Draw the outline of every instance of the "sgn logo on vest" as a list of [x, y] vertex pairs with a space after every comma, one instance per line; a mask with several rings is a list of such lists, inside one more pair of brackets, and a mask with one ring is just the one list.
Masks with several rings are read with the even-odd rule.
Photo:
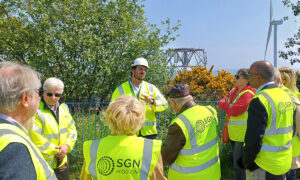
[[97, 163], [97, 167], [98, 173], [103, 174], [101, 175], [107, 176], [114, 172], [114, 170], [116, 174], [138, 174], [140, 173], [141, 165], [141, 160], [129, 159], [122, 159], [120, 158], [116, 160], [114, 160], [110, 157], [108, 156], [104, 156], [100, 158]]
[[199, 120], [196, 121], [195, 126], [196, 130], [200, 133], [204, 132], [206, 128], [208, 128], [211, 124], [211, 123], [214, 118], [214, 116], [209, 116], [203, 119]]

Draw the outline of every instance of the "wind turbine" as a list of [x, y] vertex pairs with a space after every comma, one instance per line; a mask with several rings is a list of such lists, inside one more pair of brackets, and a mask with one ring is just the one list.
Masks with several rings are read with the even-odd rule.
[[269, 28], [268, 33], [266, 46], [265, 50], [264, 59], [265, 59], [268, 46], [268, 45], [272, 31], [272, 24], [274, 27], [274, 67], [277, 67], [277, 25], [279, 25], [283, 24], [283, 20], [282, 19], [278, 20], [274, 20], [273, 17], [273, 11], [272, 4], [272, 0], [270, 0], [270, 17]]

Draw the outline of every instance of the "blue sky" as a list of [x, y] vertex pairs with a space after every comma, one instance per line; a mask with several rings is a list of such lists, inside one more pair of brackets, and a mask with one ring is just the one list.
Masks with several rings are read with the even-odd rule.
[[[174, 41], [164, 48], [203, 48], [207, 53], [208, 67], [215, 66], [214, 70], [248, 68], [254, 60], [263, 60], [269, 24], [270, 10], [270, 0], [145, 0], [145, 12], [149, 22], [157, 25], [161, 28], [160, 22], [170, 17], [171, 23], [176, 23], [179, 19], [181, 22], [181, 27], [177, 33], [181, 36]], [[300, 18], [293, 16], [290, 8], [284, 7], [281, 0], [273, 0], [273, 16], [276, 20], [289, 15], [289, 20], [278, 26], [277, 40], [278, 44], [278, 50], [282, 49], [287, 38], [292, 36], [296, 31], [300, 24]], [[266, 59], [273, 63], [273, 29], [268, 48]], [[287, 66], [300, 70], [300, 64], [296, 64], [292, 66], [285, 60], [278, 57], [278, 67]]]

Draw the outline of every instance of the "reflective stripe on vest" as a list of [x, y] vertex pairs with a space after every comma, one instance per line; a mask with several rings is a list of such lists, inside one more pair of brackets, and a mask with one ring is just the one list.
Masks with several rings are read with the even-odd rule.
[[49, 180], [56, 179], [55, 173], [51, 175], [51, 170], [47, 167], [49, 167], [45, 160], [42, 158], [33, 146], [32, 143], [22, 136], [15, 132], [11, 130], [6, 129], [2, 129], [0, 132], [0, 137], [3, 137], [1, 136], [9, 134], [16, 135], [21, 138], [25, 141], [27, 142], [27, 143], [30, 147], [34, 153], [37, 158], [38, 158], [39, 162], [42, 166], [44, 170], [45, 174], [45, 175]]
[[[153, 141], [149, 139], [144, 139], [144, 145], [142, 162], [140, 178], [140, 180], [147, 180], [148, 175], [150, 170], [152, 157], [152, 153]], [[89, 172], [93, 177], [97, 177], [96, 162], [97, 157], [97, 153], [99, 146], [100, 140], [93, 140], [90, 149], [90, 155], [91, 161], [88, 167]]]
[[286, 145], [282, 146], [278, 146], [268, 145], [263, 144], [261, 148], [262, 151], [275, 152], [279, 152], [290, 148], [292, 144], [292, 141], [289, 141]]
[[43, 126], [41, 133], [43, 136], [44, 132], [45, 122], [45, 118], [43, 113], [39, 108], [37, 111], [39, 117], [42, 122], [42, 128]]
[[203, 164], [198, 166], [188, 167], [184, 167], [177, 165], [173, 163], [171, 166], [171, 169], [175, 170], [181, 173], [187, 174], [188, 173], [194, 173], [204, 170], [208, 168], [214, 164], [218, 161], [218, 156], [217, 156], [212, 159], [208, 161]]
[[141, 169], [140, 180], [147, 180], [147, 177], [149, 173], [151, 164], [152, 157], [152, 153], [153, 141], [148, 139], [144, 139], [144, 143], [143, 156]]
[[101, 139], [100, 140], [96, 140], [92, 141], [92, 144], [90, 150], [91, 161], [89, 165], [88, 169], [90, 173], [93, 177], [97, 177], [96, 164], [97, 152], [99, 144]]
[[156, 125], [156, 121], [152, 121], [154, 122], [145, 122], [144, 121], [143, 126], [155, 126]]
[[[197, 142], [196, 142], [194, 130], [190, 122], [185, 115], [181, 114], [178, 118], [182, 120], [182, 121], [185, 125], [188, 130], [190, 137], [191, 149], [182, 149], [180, 152], [180, 154], [185, 155], [190, 155], [198, 153], [204, 151], [208, 149], [217, 143], [217, 138], [215, 138], [209, 142], [200, 146], [197, 146]], [[207, 109], [209, 109], [208, 107]]]
[[229, 120], [228, 125], [247, 125], [247, 121], [230, 121]]
[[267, 99], [271, 106], [272, 112], [272, 119], [270, 127], [270, 129], [266, 129], [265, 131], [265, 135], [274, 135], [283, 134], [287, 134], [292, 131], [293, 131], [293, 127], [291, 126], [283, 128], [277, 128], [276, 130], [276, 121], [277, 117], [276, 108], [274, 102], [270, 96], [264, 92], [260, 94], [262, 95]]
[[122, 94], [123, 96], [124, 92], [122, 85], [118, 86], [118, 89], [121, 96]]

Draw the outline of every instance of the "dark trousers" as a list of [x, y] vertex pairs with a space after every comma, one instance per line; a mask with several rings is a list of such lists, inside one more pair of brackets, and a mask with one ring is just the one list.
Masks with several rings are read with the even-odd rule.
[[296, 169], [292, 170], [291, 169], [288, 173], [287, 178], [287, 180], [296, 180]]
[[246, 180], [246, 171], [245, 169], [241, 169], [237, 164], [237, 162], [242, 156], [243, 142], [230, 141], [233, 153], [233, 158], [235, 173], [235, 179], [238, 180]]
[[59, 180], [70, 180], [70, 175], [69, 166], [67, 162], [65, 164], [58, 168], [54, 169], [54, 171], [58, 179]]

